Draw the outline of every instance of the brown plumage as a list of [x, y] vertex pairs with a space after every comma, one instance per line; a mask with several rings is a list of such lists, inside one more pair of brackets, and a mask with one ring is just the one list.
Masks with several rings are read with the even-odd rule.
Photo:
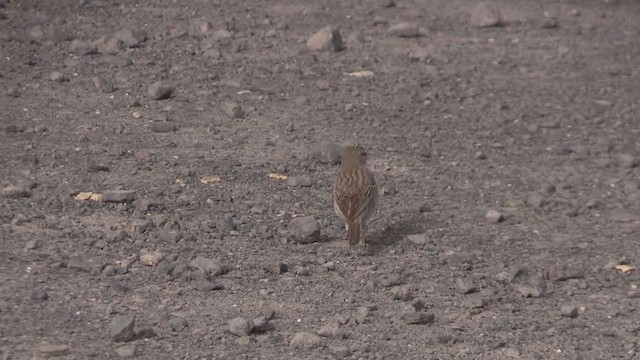
[[358, 244], [366, 245], [365, 238], [366, 221], [374, 213], [377, 196], [377, 189], [373, 175], [366, 167], [366, 153], [362, 147], [358, 145], [346, 147], [342, 155], [342, 163], [335, 184], [333, 194], [335, 212], [346, 222], [347, 240], [351, 246]]

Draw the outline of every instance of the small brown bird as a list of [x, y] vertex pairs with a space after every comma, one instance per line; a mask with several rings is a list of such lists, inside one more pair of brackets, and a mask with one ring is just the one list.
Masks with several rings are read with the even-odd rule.
[[338, 173], [333, 192], [334, 204], [334, 208], [336, 212], [346, 223], [347, 238], [350, 246], [358, 244], [365, 245], [365, 232], [366, 222], [373, 213], [375, 209], [377, 194], [377, 189], [373, 174], [366, 168], [366, 152], [360, 145], [353, 145], [345, 148], [342, 155], [342, 160], [341, 167]]

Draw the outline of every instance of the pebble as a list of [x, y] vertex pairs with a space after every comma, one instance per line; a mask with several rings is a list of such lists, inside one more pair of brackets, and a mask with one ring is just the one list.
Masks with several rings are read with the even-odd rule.
[[403, 315], [402, 319], [406, 324], [413, 325], [422, 325], [434, 323], [435, 319], [434, 315], [430, 313], [420, 312], [410, 312]]
[[413, 300], [414, 296], [410, 289], [406, 286], [396, 286], [391, 289], [391, 293], [393, 297], [394, 300], [409, 301]]
[[120, 347], [116, 348], [115, 353], [121, 358], [132, 358], [136, 356], [136, 354], [137, 348], [135, 344], [129, 344], [131, 345], [127, 345]]
[[532, 192], [527, 195], [526, 199], [526, 203], [530, 206], [536, 208], [540, 208], [545, 205], [545, 200], [543, 196], [540, 194], [536, 192]]
[[148, 94], [151, 99], [156, 100], [161, 100], [170, 98], [173, 92], [173, 88], [169, 85], [161, 81], [157, 81], [151, 85], [148, 89]]
[[312, 150], [311, 155], [314, 159], [320, 163], [324, 164], [335, 165], [340, 163], [342, 151], [342, 147], [336, 144], [332, 143], [324, 143], [319, 145], [318, 145]]
[[501, 21], [501, 14], [499, 10], [495, 5], [487, 3], [481, 0], [471, 13], [470, 18], [470, 25], [477, 27], [489, 27], [496, 26], [500, 25]]
[[25, 245], [25, 250], [34, 250], [38, 248], [39, 246], [39, 240], [37, 239], [31, 239], [33, 240], [29, 240]]
[[456, 282], [457, 287], [459, 292], [465, 295], [470, 294], [476, 291], [477, 287], [470, 281], [465, 279], [457, 279]]
[[307, 244], [319, 241], [321, 236], [320, 226], [318, 222], [314, 216], [306, 216], [292, 219], [289, 224], [289, 233], [294, 240], [295, 241], [302, 244]]
[[348, 356], [349, 356], [350, 352], [348, 347], [343, 345], [330, 345], [329, 347], [329, 351], [330, 353], [338, 358], [344, 358]]
[[66, 82], [69, 80], [63, 73], [58, 71], [54, 71], [49, 75], [49, 79], [52, 81], [57, 82]]
[[67, 355], [71, 353], [69, 346], [62, 344], [44, 344], [37, 347], [37, 352], [48, 357], [58, 357]]
[[92, 79], [93, 83], [96, 88], [97, 89], [103, 93], [113, 93], [115, 90], [115, 86], [111, 82], [99, 77], [93, 77]]
[[576, 318], [578, 315], [578, 308], [573, 305], [569, 304], [565, 304], [560, 307], [560, 313], [562, 317]]
[[355, 30], [348, 35], [346, 39], [346, 42], [350, 44], [360, 44], [365, 42], [365, 39], [363, 34], [361, 31]]
[[221, 110], [229, 117], [233, 119], [241, 119], [245, 117], [245, 112], [239, 104], [235, 102], [227, 101], [228, 102], [223, 102], [220, 106]]
[[584, 272], [578, 269], [562, 269], [554, 265], [550, 265], [546, 270], [545, 274], [546, 278], [552, 281], [564, 281], [572, 279], [579, 279], [584, 278], [585, 275]]
[[554, 28], [558, 27], [558, 19], [553, 16], [552, 16], [546, 12], [544, 14], [544, 19], [541, 26], [543, 28]]
[[135, 315], [122, 315], [114, 318], [111, 322], [109, 326], [109, 330], [111, 335], [111, 340], [114, 342], [126, 342], [132, 340], [135, 336], [134, 328], [135, 322]]
[[627, 153], [622, 153], [624, 154], [620, 154], [616, 155], [616, 162], [620, 167], [625, 168], [633, 168], [637, 166], [638, 164], [636, 157], [632, 155]]
[[423, 246], [427, 244], [428, 238], [426, 233], [420, 233], [422, 234], [418, 234], [408, 235], [405, 237], [406, 241], [414, 245], [419, 246]]
[[102, 201], [106, 202], [125, 203], [129, 203], [135, 201], [135, 192], [132, 190], [107, 190], [102, 193]]
[[408, 54], [409, 59], [413, 61], [424, 61], [429, 59], [430, 57], [430, 52], [427, 48], [421, 47], [419, 48], [415, 48], [410, 50]]
[[30, 197], [31, 193], [28, 188], [20, 187], [11, 185], [2, 189], [2, 195], [7, 198], [13, 198], [13, 199]]
[[274, 274], [282, 274], [288, 272], [288, 268], [287, 264], [280, 262], [276, 262], [278, 263], [270, 263], [263, 265], [263, 269], [267, 272]]
[[38, 288], [34, 289], [33, 289], [30, 295], [30, 298], [33, 300], [40, 301], [44, 301], [48, 299], [48, 294], [45, 290]]
[[312, 184], [309, 176], [291, 176], [287, 178], [287, 185], [293, 187], [311, 187]]
[[343, 49], [343, 44], [341, 35], [339, 29], [334, 28], [331, 26], [326, 26], [318, 31], [307, 40], [307, 48], [312, 51], [323, 51], [338, 52]]
[[76, 55], [82, 56], [86, 55], [97, 54], [98, 50], [97, 46], [92, 42], [77, 40], [77, 39], [70, 42], [70, 51]]
[[197, 256], [194, 260], [190, 262], [189, 266], [194, 269], [199, 269], [205, 272], [209, 276], [213, 277], [222, 275], [228, 272], [230, 269], [217, 260], [206, 258], [201, 256]]
[[130, 30], [132, 29], [122, 29], [115, 33], [114, 35], [115, 38], [124, 43], [127, 47], [132, 48], [137, 48], [141, 46], [147, 39], [147, 33], [142, 29]]
[[155, 267], [156, 266], [164, 259], [164, 254], [160, 252], [156, 251], [150, 251], [148, 252], [144, 252], [140, 254], [140, 261], [143, 265]]
[[344, 339], [348, 337], [348, 335], [346, 331], [340, 327], [340, 325], [337, 321], [333, 320], [326, 324], [321, 327], [318, 332], [318, 335], [324, 337], [330, 337], [335, 338]]
[[212, 26], [210, 22], [206, 20], [202, 19], [192, 19], [189, 23], [188, 29], [187, 31], [188, 35], [195, 38], [199, 38], [204, 36], [212, 31]]
[[528, 298], [538, 298], [542, 296], [542, 292], [539, 288], [535, 288], [530, 286], [521, 285], [517, 285], [519, 286], [516, 286], [516, 291], [520, 293], [523, 297]]
[[390, 35], [399, 37], [408, 38], [416, 37], [420, 36], [420, 29], [416, 23], [406, 22], [402, 22], [389, 26], [388, 32]]
[[161, 133], [163, 133], [174, 132], [177, 128], [174, 122], [170, 121], [154, 121], [153, 123], [152, 121], [150, 128], [152, 132]]
[[229, 331], [233, 334], [237, 336], [248, 336], [252, 331], [254, 326], [253, 321], [241, 317], [237, 317], [232, 319], [228, 321], [229, 327]]
[[92, 43], [96, 48], [98, 53], [110, 55], [114, 55], [121, 51], [124, 47], [124, 43], [118, 39], [112, 36], [106, 35], [99, 38]]
[[314, 334], [307, 332], [299, 332], [294, 335], [289, 344], [290, 347], [299, 349], [308, 350], [316, 348], [320, 346], [322, 341], [320, 337]]
[[493, 210], [489, 210], [485, 215], [485, 218], [488, 222], [493, 223], [498, 223], [504, 220], [504, 215], [501, 213], [497, 211]]
[[216, 290], [223, 290], [224, 288], [223, 284], [216, 283], [206, 280], [198, 280], [195, 285], [197, 290], [205, 293]]

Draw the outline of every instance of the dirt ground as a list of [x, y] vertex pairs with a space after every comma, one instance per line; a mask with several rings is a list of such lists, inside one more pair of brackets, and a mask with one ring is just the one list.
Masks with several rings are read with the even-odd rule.
[[[638, 275], [640, 215], [639, 198], [640, 3], [635, 0], [491, 0], [487, 6], [501, 13], [500, 26], [480, 27], [472, 16], [479, 2], [458, 0], [264, 1], [0, 0], [0, 359], [108, 359], [132, 357], [144, 359], [627, 359], [638, 357], [640, 336]], [[331, 189], [337, 170], [335, 148], [357, 142], [366, 147], [380, 191], [379, 204], [369, 228], [366, 252], [347, 248], [343, 225], [333, 211]], [[343, 51], [313, 51], [306, 40], [329, 24], [341, 33]], [[409, 30], [402, 36], [389, 29], [401, 23]], [[290, 225], [303, 220], [305, 230]]]

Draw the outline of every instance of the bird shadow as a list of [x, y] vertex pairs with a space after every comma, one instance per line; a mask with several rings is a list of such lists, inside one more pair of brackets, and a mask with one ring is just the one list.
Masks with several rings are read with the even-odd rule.
[[367, 238], [367, 246], [370, 253], [378, 253], [389, 247], [403, 240], [407, 235], [420, 233], [424, 232], [425, 221], [424, 217], [418, 216], [409, 216], [387, 225], [382, 231], [370, 233]]

